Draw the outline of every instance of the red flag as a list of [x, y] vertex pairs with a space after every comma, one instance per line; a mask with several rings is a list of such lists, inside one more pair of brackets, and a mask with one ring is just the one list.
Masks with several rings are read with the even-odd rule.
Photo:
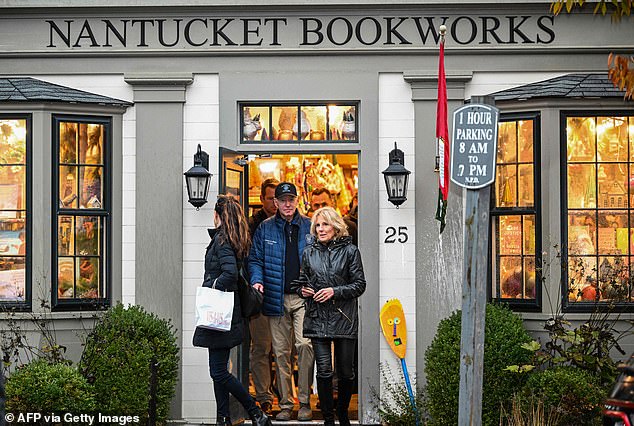
[[442, 34], [440, 44], [438, 82], [437, 109], [436, 136], [438, 145], [439, 165], [439, 193], [438, 204], [436, 214], [436, 219], [440, 221], [440, 233], [442, 233], [445, 227], [446, 209], [450, 178], [449, 177], [449, 154], [450, 150], [447, 117], [447, 93], [444, 63], [444, 46], [445, 38]]

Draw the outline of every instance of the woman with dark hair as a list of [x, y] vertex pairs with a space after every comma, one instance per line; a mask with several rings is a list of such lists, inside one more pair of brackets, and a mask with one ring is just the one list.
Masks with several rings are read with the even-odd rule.
[[205, 261], [205, 274], [203, 286], [211, 287], [215, 284], [215, 289], [234, 292], [234, 305], [230, 330], [225, 332], [206, 329], [197, 327], [194, 334], [193, 345], [208, 348], [210, 373], [212, 378], [217, 406], [217, 426], [231, 426], [229, 406], [229, 394], [233, 395], [243, 406], [256, 426], [271, 426], [271, 421], [256, 404], [254, 400], [238, 380], [227, 370], [230, 349], [242, 343], [244, 330], [244, 320], [241, 313], [238, 291], [239, 275], [243, 259], [248, 255], [250, 244], [248, 225], [241, 206], [235, 199], [229, 196], [220, 195], [214, 209], [214, 217], [215, 229], [209, 229], [211, 241], [206, 250]]
[[300, 296], [306, 299], [306, 312], [303, 325], [303, 336], [311, 338], [317, 369], [317, 384], [320, 403], [325, 425], [334, 425], [333, 374], [331, 350], [334, 343], [334, 354], [338, 380], [338, 398], [336, 410], [340, 425], [349, 425], [348, 410], [353, 388], [355, 356], [358, 328], [358, 316], [357, 299], [364, 293], [366, 286], [360, 252], [352, 242], [345, 223], [339, 214], [331, 207], [323, 207], [315, 212], [311, 221], [311, 233], [315, 238], [315, 242], [304, 250], [299, 280], [295, 282], [295, 289]]

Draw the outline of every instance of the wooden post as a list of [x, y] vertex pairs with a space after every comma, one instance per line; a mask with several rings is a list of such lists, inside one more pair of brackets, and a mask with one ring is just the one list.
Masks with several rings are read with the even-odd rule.
[[488, 230], [490, 198], [490, 185], [480, 190], [466, 189], [466, 212], [465, 221], [462, 299], [461, 343], [460, 366], [459, 421], [459, 426], [481, 426], [485, 318], [488, 240]]
[[[484, 156], [476, 160], [469, 156], [469, 163], [482, 164], [484, 159], [489, 158], [488, 165], [493, 167], [487, 184], [476, 189], [465, 188], [466, 196], [464, 240], [461, 333], [459, 410], [459, 426], [480, 426], [482, 422], [482, 394], [484, 353], [487, 271], [490, 196], [491, 184], [495, 177], [495, 161], [497, 141], [497, 111], [491, 123], [494, 135], [489, 142], [489, 147], [477, 152]], [[493, 100], [489, 97], [472, 97], [472, 104], [493, 105]], [[466, 152], [472, 152], [474, 146], [472, 145]], [[454, 121], [454, 130], [459, 124]], [[462, 172], [459, 168], [458, 175], [462, 176]], [[454, 136], [454, 143], [459, 139]]]

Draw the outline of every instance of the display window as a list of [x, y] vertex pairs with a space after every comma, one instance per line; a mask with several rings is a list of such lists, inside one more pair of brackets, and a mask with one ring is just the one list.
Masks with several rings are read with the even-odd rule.
[[27, 306], [30, 302], [29, 294], [30, 290], [29, 256], [30, 250], [29, 244], [30, 238], [28, 193], [30, 180], [28, 176], [29, 172], [30, 117], [20, 117], [0, 116], [0, 304], [7, 305]]
[[562, 187], [565, 191], [564, 214], [562, 218], [562, 238], [566, 262], [563, 269], [567, 305], [581, 308], [599, 303], [623, 304], [632, 302], [632, 257], [634, 253], [633, 229], [634, 197], [634, 113], [624, 114], [564, 114], [562, 120], [564, 130], [565, 154], [563, 159]]
[[320, 142], [356, 142], [358, 138], [357, 133], [357, 105], [344, 103], [278, 104], [273, 104], [244, 103], [239, 106], [241, 114], [241, 142], [276, 142], [280, 143], [289, 142], [299, 143]]
[[540, 305], [541, 285], [539, 270], [541, 248], [539, 206], [535, 188], [539, 188], [539, 145], [536, 137], [539, 133], [539, 114], [526, 114], [520, 116], [508, 115], [502, 116], [499, 124], [496, 163], [496, 180], [491, 192], [492, 202], [491, 215], [490, 272], [492, 286], [490, 292], [493, 299], [503, 300], [514, 308], [538, 309]]
[[73, 307], [103, 303], [107, 300], [107, 244], [109, 237], [109, 222], [110, 216], [106, 181], [109, 177], [109, 165], [106, 156], [111, 125], [109, 120], [71, 117], [54, 117], [54, 131], [56, 167], [56, 214], [54, 225], [56, 241], [54, 245], [54, 258], [53, 267], [56, 279], [54, 284], [53, 299], [56, 303], [55, 307]]

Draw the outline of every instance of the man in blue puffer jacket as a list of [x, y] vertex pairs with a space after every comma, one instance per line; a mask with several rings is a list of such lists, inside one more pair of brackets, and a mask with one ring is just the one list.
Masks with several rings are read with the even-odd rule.
[[275, 418], [279, 421], [290, 421], [294, 404], [291, 377], [293, 369], [291, 356], [293, 336], [298, 357], [298, 398], [300, 402], [298, 421], [312, 421], [312, 412], [310, 406], [310, 387], [313, 377], [314, 356], [310, 339], [304, 338], [302, 332], [305, 311], [304, 300], [291, 290], [291, 283], [299, 277], [302, 255], [305, 247], [313, 241], [310, 232], [310, 220], [297, 211], [298, 200], [296, 187], [291, 183], [283, 182], [276, 187], [275, 194], [276, 214], [261, 223], [255, 233], [248, 261], [250, 281], [254, 288], [264, 293], [262, 313], [269, 317], [272, 344], [278, 366], [280, 399], [279, 404], [281, 411]]

